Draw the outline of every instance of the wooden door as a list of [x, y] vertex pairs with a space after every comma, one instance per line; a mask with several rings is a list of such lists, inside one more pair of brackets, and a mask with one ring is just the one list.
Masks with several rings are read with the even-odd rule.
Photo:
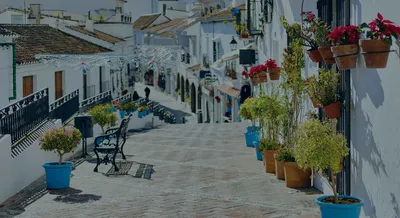
[[63, 95], [63, 90], [62, 75], [62, 71], [57, 71], [59, 72], [55, 72], [55, 98], [56, 100], [62, 97]]
[[23, 77], [23, 97], [25, 97], [33, 93], [33, 76], [27, 76]]

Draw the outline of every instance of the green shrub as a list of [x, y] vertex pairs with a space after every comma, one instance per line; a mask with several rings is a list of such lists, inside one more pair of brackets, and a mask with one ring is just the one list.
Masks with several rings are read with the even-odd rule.
[[108, 127], [108, 128], [111, 127], [115, 126], [118, 119], [117, 115], [115, 113], [111, 112], [111, 107], [113, 107], [109, 104], [105, 105], [99, 105], [94, 107], [88, 111], [88, 114], [92, 116], [94, 123], [99, 125], [101, 127], [103, 135], [105, 132], [105, 128]]

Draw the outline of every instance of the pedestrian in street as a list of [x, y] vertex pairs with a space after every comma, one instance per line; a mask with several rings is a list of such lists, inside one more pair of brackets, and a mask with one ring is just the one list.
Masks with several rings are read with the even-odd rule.
[[144, 91], [146, 96], [146, 100], [148, 101], [149, 100], [150, 90], [147, 86]]
[[138, 95], [137, 91], [134, 91], [133, 95], [132, 99], [133, 97], [133, 101], [135, 101], [139, 100], [140, 96]]

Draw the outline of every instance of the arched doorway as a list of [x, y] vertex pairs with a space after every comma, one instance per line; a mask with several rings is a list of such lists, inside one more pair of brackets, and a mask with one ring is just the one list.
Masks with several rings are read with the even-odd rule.
[[196, 113], [196, 89], [194, 83], [192, 83], [191, 86], [191, 109], [192, 113]]
[[202, 93], [201, 86], [199, 86], [198, 89], [197, 96], [198, 94], [197, 105], [197, 109], [201, 110], [202, 108]]
[[184, 93], [185, 91], [185, 97], [184, 95], [185, 99], [188, 98], [190, 98], [190, 85], [188, 79], [186, 79], [185, 84], [185, 88]]
[[185, 89], [184, 78], [185, 77], [181, 76], [181, 82], [180, 80], [181, 86], [180, 92], [181, 97], [181, 101], [184, 102], [185, 102]]
[[175, 92], [179, 92], [177, 91], [180, 90], [181, 86], [180, 88], [180, 75], [178, 72], [176, 82], [176, 87]]
[[144, 76], [145, 81], [145, 85], [149, 85], [152, 86], [154, 85], [154, 81], [153, 77], [154, 75], [154, 71], [152, 70], [150, 70], [146, 72]]

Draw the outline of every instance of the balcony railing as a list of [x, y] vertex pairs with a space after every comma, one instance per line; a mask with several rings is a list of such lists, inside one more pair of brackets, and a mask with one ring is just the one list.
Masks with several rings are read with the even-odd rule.
[[97, 87], [95, 85], [91, 85], [91, 86], [86, 87], [86, 95], [87, 99], [92, 97], [95, 96], [96, 92], [95, 88]]
[[50, 115], [49, 117], [53, 119], [61, 119], [64, 124], [67, 120], [68, 120], [75, 114], [79, 111], [79, 89], [76, 90], [60, 98], [50, 105]]
[[132, 94], [130, 93], [128, 93], [122, 96], [117, 99], [116, 99], [120, 104], [124, 104], [128, 103], [132, 101]]
[[105, 92], [110, 90], [110, 81], [106, 81], [101, 83], [100, 92], [101, 93]]
[[12, 143], [15, 143], [26, 135], [49, 117], [49, 95], [48, 88], [46, 88], [30, 95], [17, 102], [10, 105], [0, 110], [1, 115], [0, 124], [0, 134], [10, 134]]
[[98, 95], [92, 97], [85, 100], [80, 103], [80, 107], [79, 112], [84, 112], [93, 107], [97, 105], [106, 104], [110, 103], [112, 101], [111, 92], [112, 91], [108, 91], [101, 93]]

